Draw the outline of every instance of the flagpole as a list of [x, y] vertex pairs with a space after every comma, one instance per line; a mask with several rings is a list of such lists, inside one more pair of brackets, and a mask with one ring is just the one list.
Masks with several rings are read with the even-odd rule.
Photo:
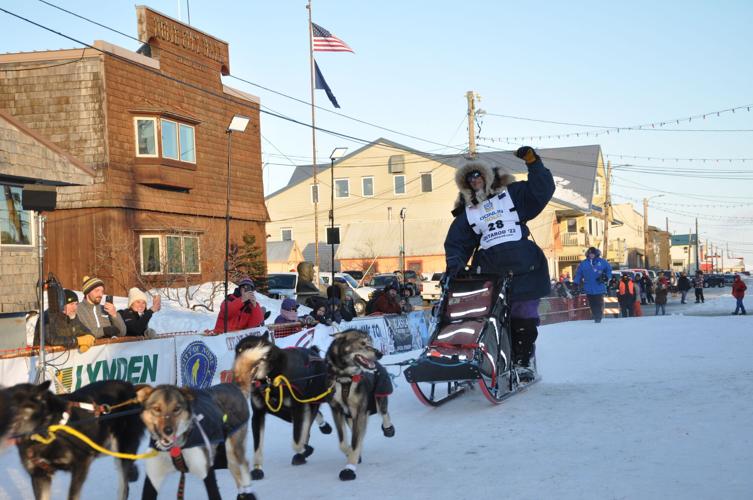
[[315, 79], [313, 49], [313, 39], [312, 16], [311, 0], [308, 0], [307, 7], [309, 20], [309, 37], [310, 59], [310, 87], [312, 135], [312, 155], [313, 183], [315, 187], [316, 197], [314, 200], [314, 230], [315, 254], [314, 265], [319, 269], [319, 252], [318, 245], [319, 241], [318, 234], [318, 214], [319, 192], [317, 176], [318, 172], [316, 149], [315, 103]]

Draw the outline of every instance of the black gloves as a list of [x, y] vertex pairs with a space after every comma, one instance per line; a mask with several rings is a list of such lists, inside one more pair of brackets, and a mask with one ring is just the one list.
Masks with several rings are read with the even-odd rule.
[[536, 153], [534, 149], [528, 146], [523, 146], [516, 151], [515, 156], [525, 161], [526, 164], [530, 164], [540, 160], [540, 157]]

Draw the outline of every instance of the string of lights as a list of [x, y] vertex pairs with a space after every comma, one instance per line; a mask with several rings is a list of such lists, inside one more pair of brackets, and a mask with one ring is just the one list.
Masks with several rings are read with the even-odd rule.
[[706, 158], [674, 157], [641, 156], [621, 154], [620, 153], [604, 154], [604, 156], [608, 158], [617, 158], [621, 160], [626, 159], [636, 159], [652, 161], [671, 162], [682, 162], [713, 163], [730, 162], [728, 163], [737, 162], [749, 162], [753, 161], [753, 158]]
[[[504, 142], [526, 140], [558, 139], [576, 137], [594, 137], [630, 131], [654, 131], [677, 132], [753, 132], [753, 129], [668, 129], [663, 127], [680, 124], [685, 122], [690, 123], [694, 120], [705, 120], [712, 117], [718, 117], [725, 114], [744, 110], [749, 113], [753, 103], [737, 106], [676, 119], [658, 121], [628, 126], [602, 126], [549, 121], [526, 118], [527, 121], [562, 124], [597, 128], [601, 130], [589, 131], [580, 131], [548, 134], [499, 137], [487, 137], [479, 136], [478, 140], [490, 142]], [[513, 117], [509, 115], [503, 115], [488, 113], [486, 115], [518, 119], [524, 119], [521, 117]]]

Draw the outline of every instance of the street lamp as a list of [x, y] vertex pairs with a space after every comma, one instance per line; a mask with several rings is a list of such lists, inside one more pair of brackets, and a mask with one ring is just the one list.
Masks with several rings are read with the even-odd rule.
[[648, 224], [648, 201], [651, 199], [666, 196], [663, 194], [659, 194], [643, 199], [643, 210], [644, 222], [643, 226], [644, 234], [644, 266], [647, 271], [650, 265], [649, 260], [649, 249]]
[[401, 273], [403, 281], [403, 285], [405, 285], [405, 219], [407, 211], [407, 208], [403, 207], [400, 212], [401, 224], [402, 225], [401, 232], [401, 238], [400, 259]]
[[347, 151], [347, 147], [337, 147], [330, 153], [331, 167], [331, 206], [329, 215], [330, 221], [330, 227], [328, 231], [327, 240], [330, 245], [331, 255], [331, 280], [330, 285], [335, 285], [335, 264], [334, 266], [335, 256], [334, 245], [339, 242], [339, 231], [337, 235], [336, 233], [334, 225], [334, 161], [344, 156]]
[[[225, 300], [227, 300], [228, 290], [229, 256], [229, 238], [230, 216], [231, 156], [232, 132], [244, 132], [251, 118], [237, 114], [233, 116], [226, 132], [228, 140], [226, 191], [225, 238], [224, 282], [224, 288]], [[224, 309], [223, 328], [223, 332], [227, 334], [228, 316], [228, 309], [226, 304]]]

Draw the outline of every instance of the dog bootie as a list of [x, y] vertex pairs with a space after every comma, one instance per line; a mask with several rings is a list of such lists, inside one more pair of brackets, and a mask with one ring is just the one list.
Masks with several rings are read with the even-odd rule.
[[257, 500], [257, 497], [252, 493], [243, 493], [237, 495], [237, 500]]
[[322, 434], [331, 434], [333, 429], [332, 428], [330, 424], [326, 422], [323, 423], [323, 424], [319, 426], [319, 429]]
[[339, 479], [343, 481], [347, 481], [356, 479], [356, 474], [354, 470], [350, 468], [344, 468], [339, 474]]
[[389, 425], [391, 426], [384, 428], [386, 427], [382, 426], [383, 433], [385, 437], [393, 437], [395, 434], [395, 429], [394, 425]]
[[292, 461], [292, 465], [302, 465], [306, 463], [306, 459], [314, 453], [314, 448], [308, 445], [305, 445], [303, 453], [298, 453], [294, 455]]
[[255, 468], [250, 471], [250, 473], [252, 480], [261, 480], [264, 478], [264, 474], [263, 470], [259, 468]]

